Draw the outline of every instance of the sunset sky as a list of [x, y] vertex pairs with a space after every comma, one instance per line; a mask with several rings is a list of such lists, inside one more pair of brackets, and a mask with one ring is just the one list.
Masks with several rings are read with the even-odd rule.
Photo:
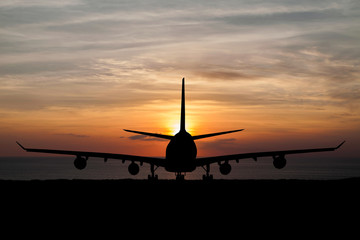
[[180, 123], [181, 78], [186, 78], [186, 92], [187, 130], [192, 134], [198, 134], [244, 128], [242, 132], [197, 141], [198, 155], [203, 156], [259, 151], [336, 146], [345, 139], [347, 143], [337, 153], [325, 153], [316, 156], [360, 157], [360, 1], [356, 0], [301, 0], [285, 0], [269, 1], [265, 0], [183, 1], [153, 0], [141, 1], [99, 0], [65, 0], [59, 1], [37, 0], [1, 0], [0, 8], [0, 156], [39, 156], [23, 152], [14, 142], [18, 141], [28, 147], [99, 151], [149, 156], [164, 156], [167, 141], [131, 134], [121, 129], [129, 129], [167, 134], [173, 134]]

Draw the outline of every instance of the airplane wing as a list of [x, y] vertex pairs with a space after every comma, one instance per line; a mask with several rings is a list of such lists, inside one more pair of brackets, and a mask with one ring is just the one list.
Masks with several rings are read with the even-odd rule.
[[343, 142], [336, 147], [330, 148], [326, 148], [304, 149], [293, 150], [277, 151], [263, 152], [245, 153], [229, 155], [217, 156], [211, 157], [197, 158], [197, 166], [202, 166], [218, 162], [234, 160], [238, 161], [240, 159], [252, 158], [256, 161], [258, 157], [264, 157], [268, 156], [277, 157], [279, 156], [284, 157], [285, 155], [292, 154], [309, 153], [313, 152], [317, 152], [334, 151], [341, 147], [345, 142], [344, 140]]
[[130, 161], [134, 161], [138, 162], [143, 163], [143, 162], [156, 165], [157, 166], [164, 166], [165, 162], [165, 159], [152, 157], [137, 156], [133, 155], [120, 154], [108, 153], [95, 152], [73, 151], [64, 150], [44, 149], [40, 149], [26, 148], [23, 146], [18, 142], [16, 142], [22, 149], [28, 152], [50, 153], [51, 154], [72, 155], [79, 157], [89, 158], [90, 157], [104, 158], [104, 161], [107, 161], [107, 159], [116, 159], [126, 161], [126, 160]]

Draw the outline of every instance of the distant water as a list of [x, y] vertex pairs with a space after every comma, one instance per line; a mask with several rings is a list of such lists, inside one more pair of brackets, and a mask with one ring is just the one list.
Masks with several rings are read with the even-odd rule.
[[[139, 174], [135, 176], [130, 175], [127, 170], [129, 162], [122, 163], [122, 161], [109, 159], [105, 164], [102, 159], [96, 158], [92, 158], [88, 160], [88, 164], [86, 169], [80, 170], [75, 169], [73, 165], [73, 157], [0, 157], [0, 179], [7, 180], [32, 180], [36, 179], [40, 180], [57, 179], [124, 179], [128, 178], [135, 179], [146, 179], [150, 171], [149, 165], [144, 163], [140, 170]], [[261, 158], [256, 162], [251, 159], [246, 159], [242, 160], [238, 163], [232, 161], [232, 172], [225, 176], [220, 174], [218, 164], [211, 165], [211, 173], [217, 179], [301, 179], [322, 180], [339, 179], [353, 177], [360, 177], [360, 159], [308, 159], [298, 158], [288, 159], [288, 164], [284, 169], [278, 170], [273, 167], [271, 158]], [[163, 168], [159, 167], [155, 172], [159, 177], [159, 179], [174, 179], [176, 174], [166, 172]], [[203, 168], [199, 168], [191, 173], [187, 173], [185, 179], [201, 179], [204, 172]]]

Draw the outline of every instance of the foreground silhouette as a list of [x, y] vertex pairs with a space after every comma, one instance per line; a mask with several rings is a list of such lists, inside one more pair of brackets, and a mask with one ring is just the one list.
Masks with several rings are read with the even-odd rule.
[[242, 129], [192, 136], [185, 130], [185, 80], [183, 77], [182, 82], [181, 107], [181, 112], [180, 131], [174, 136], [161, 134], [137, 131], [124, 129], [125, 131], [148, 136], [170, 140], [167, 146], [165, 159], [161, 158], [139, 156], [131, 155], [107, 153], [60, 150], [46, 149], [40, 149], [26, 148], [18, 142], [17, 143], [21, 148], [29, 152], [35, 152], [56, 154], [71, 155], [75, 155], [74, 166], [78, 169], [85, 169], [89, 157], [93, 157], [104, 158], [105, 163], [109, 159], [117, 159], [131, 162], [128, 167], [128, 171], [132, 175], [138, 174], [140, 169], [138, 163], [142, 164], [146, 163], [150, 164], [150, 169], [151, 175], [148, 176], [149, 179], [159, 179], [155, 172], [158, 167], [164, 167], [166, 171], [173, 172], [176, 174], [176, 179], [180, 180], [184, 179], [183, 173], [194, 171], [197, 167], [201, 167], [205, 170], [204, 181], [214, 178], [210, 173], [210, 165], [214, 163], [218, 163], [221, 174], [226, 175], [231, 172], [231, 166], [228, 162], [235, 160], [237, 163], [240, 159], [253, 158], [256, 162], [258, 157], [264, 157], [269, 156], [273, 157], [273, 164], [275, 168], [281, 169], [285, 167], [286, 163], [285, 155], [315, 152], [333, 151], [341, 147], [345, 141], [344, 141], [336, 147], [328, 148], [303, 149], [280, 151], [258, 152], [227, 155], [199, 158], [197, 158], [197, 150], [195, 140], [226, 134], [242, 131]]

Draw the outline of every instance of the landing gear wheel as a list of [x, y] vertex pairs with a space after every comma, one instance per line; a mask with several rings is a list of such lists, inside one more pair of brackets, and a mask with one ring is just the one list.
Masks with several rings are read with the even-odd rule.
[[181, 181], [185, 180], [185, 176], [180, 173], [176, 173], [176, 180]]
[[155, 176], [149, 175], [148, 176], [148, 180], [153, 181], [159, 180], [158, 179], [158, 175], [153, 175]]
[[213, 180], [213, 175], [203, 175], [203, 180], [205, 181], [209, 181]]

